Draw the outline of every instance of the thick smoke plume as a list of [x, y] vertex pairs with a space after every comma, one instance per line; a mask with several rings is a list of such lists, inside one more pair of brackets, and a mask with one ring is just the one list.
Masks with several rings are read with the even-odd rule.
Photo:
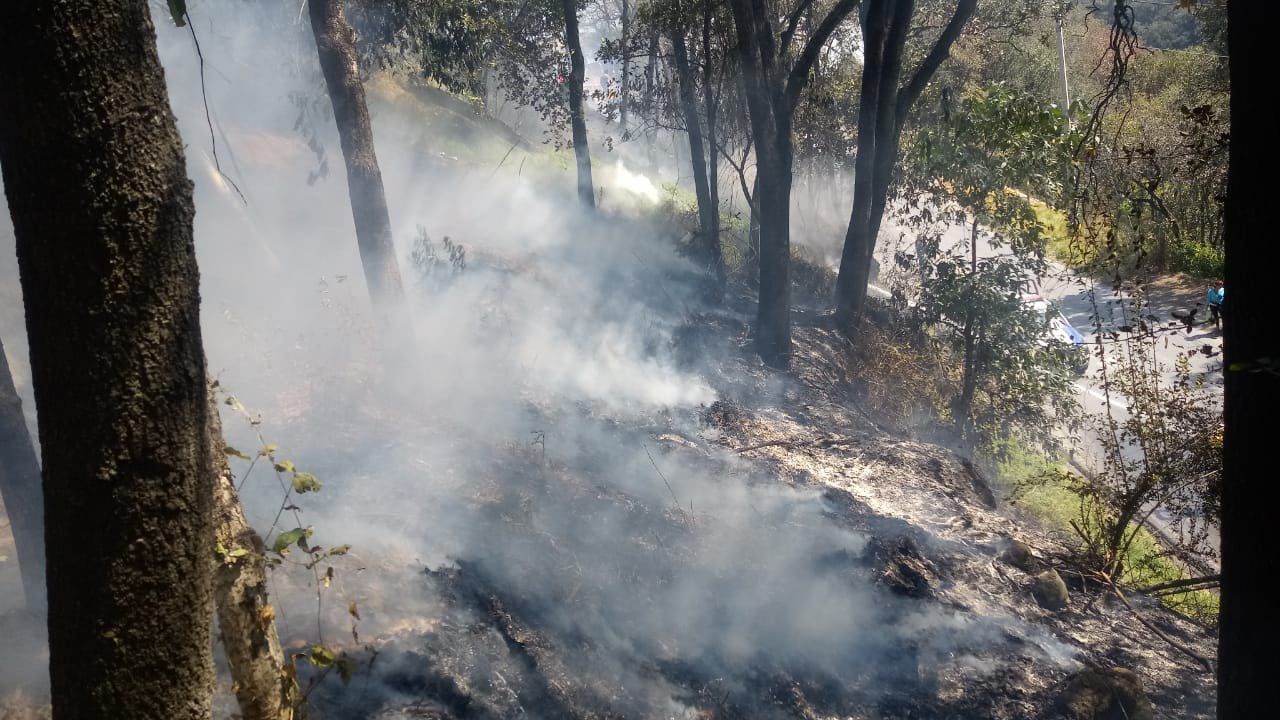
[[[318, 628], [311, 575], [281, 568], [273, 587], [286, 642], [342, 642], [355, 653], [363, 641], [431, 628], [459, 607], [450, 578], [461, 574], [572, 647], [560, 659], [568, 673], [614, 687], [616, 710], [644, 717], [679, 716], [693, 701], [678, 688], [680, 677], [720, 682], [729, 695], [772, 671], [860, 689], [870, 697], [957, 663], [976, 676], [990, 671], [982, 654], [1007, 639], [1006, 618], [980, 619], [902, 600], [875, 586], [863, 562], [871, 541], [867, 529], [849, 521], [850, 498], [779, 483], [758, 467], [715, 448], [716, 431], [701, 422], [706, 408], [724, 394], [719, 357], [688, 357], [681, 343], [705, 309], [699, 304], [701, 273], [679, 253], [679, 240], [656, 219], [654, 182], [617, 167], [602, 171], [605, 213], [586, 215], [573, 203], [567, 159], [494, 138], [485, 123], [431, 103], [431, 95], [376, 76], [369, 81], [375, 136], [410, 302], [401, 337], [389, 338], [372, 315], [362, 279], [338, 145], [305, 24], [281, 27], [276, 13], [240, 3], [207, 3], [191, 11], [204, 69], [187, 28], [158, 27], [167, 78], [197, 193], [196, 237], [202, 275], [203, 329], [211, 372], [263, 422], [253, 427], [229, 409], [224, 419], [230, 445], [252, 452], [262, 437], [325, 484], [322, 492], [296, 500], [318, 543], [354, 545], [325, 597]], [[366, 666], [365, 694], [325, 696], [349, 713], [415, 697], [382, 678], [406, 671], [395, 658]], [[250, 521], [265, 532], [277, 517], [281, 499], [275, 480], [258, 468], [242, 490]], [[23, 344], [6, 294], [4, 341], [16, 355]], [[781, 393], [778, 383], [763, 381], [732, 400], [749, 403]], [[358, 608], [360, 643], [350, 634], [350, 602]], [[592, 148], [603, 170], [613, 161], [599, 145]]]

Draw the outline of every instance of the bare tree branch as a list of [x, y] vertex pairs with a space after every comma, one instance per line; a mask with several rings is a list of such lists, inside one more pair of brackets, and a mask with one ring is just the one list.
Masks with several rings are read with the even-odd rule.
[[901, 90], [897, 101], [898, 121], [900, 125], [910, 109], [916, 102], [926, 86], [941, 65], [949, 56], [951, 47], [959, 37], [964, 27], [976, 9], [977, 0], [960, 0], [953, 15], [926, 57], [906, 84]]
[[[787, 79], [785, 89], [786, 111], [791, 112], [797, 107], [801, 91], [807, 83], [810, 70], [817, 59], [823, 47], [839, 25], [859, 5], [859, 0], [839, 0], [808, 39]], [[790, 37], [784, 38], [784, 48]], [[965, 0], [972, 3], [977, 0]]]

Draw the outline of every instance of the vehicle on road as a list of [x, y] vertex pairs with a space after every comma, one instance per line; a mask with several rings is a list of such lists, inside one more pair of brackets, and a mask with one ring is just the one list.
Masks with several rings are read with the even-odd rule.
[[1043, 341], [1048, 349], [1059, 354], [1065, 362], [1076, 374], [1081, 375], [1087, 371], [1091, 356], [1084, 337], [1061, 312], [1055, 304], [1051, 303], [1043, 296], [1038, 283], [1035, 279], [1029, 279], [1024, 283], [1022, 300], [1044, 323]]

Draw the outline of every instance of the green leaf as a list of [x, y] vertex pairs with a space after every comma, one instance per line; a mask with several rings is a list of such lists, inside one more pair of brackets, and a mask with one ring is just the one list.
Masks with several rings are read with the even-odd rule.
[[317, 667], [324, 668], [333, 665], [337, 659], [337, 655], [330, 649], [321, 645], [313, 645], [310, 652], [310, 658], [312, 663]]
[[258, 452], [259, 456], [269, 456], [274, 453], [277, 449], [277, 445], [273, 444], [268, 444], [261, 448]]
[[186, 8], [185, 0], [168, 0], [168, 6], [173, 20], [177, 27], [184, 27], [186, 24], [184, 19], [187, 11]]
[[247, 556], [250, 552], [248, 548], [240, 547], [228, 550], [226, 546], [219, 542], [215, 549], [218, 556], [227, 564], [232, 564], [234, 560]]
[[285, 460], [274, 464], [274, 469], [278, 472], [296, 472], [296, 466], [291, 461]]
[[272, 547], [273, 552], [281, 553], [291, 545], [303, 541], [312, 534], [313, 528], [298, 528], [282, 533], [276, 537]]
[[235, 457], [246, 460], [251, 460], [250, 456], [231, 446], [226, 446], [223, 450], [226, 455]]
[[306, 472], [296, 472], [293, 477], [293, 486], [295, 491], [299, 493], [313, 492], [321, 489], [321, 484], [315, 476]]

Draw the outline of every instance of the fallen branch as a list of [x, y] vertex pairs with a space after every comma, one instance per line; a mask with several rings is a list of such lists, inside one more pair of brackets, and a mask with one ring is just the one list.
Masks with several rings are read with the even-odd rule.
[[1100, 575], [1124, 605], [1134, 616], [1138, 621], [1172, 647], [1180, 652], [1193, 659], [1208, 672], [1212, 672], [1213, 668], [1210, 660], [1202, 656], [1191, 649], [1173, 639], [1141, 615], [1129, 602], [1120, 589], [1111, 578], [1104, 575]]
[[651, 463], [666, 486], [675, 504], [677, 509], [683, 513], [683, 509], [671, 485], [654, 460], [647, 447], [645, 444], [643, 447]]
[[856, 444], [856, 440], [849, 438], [827, 438], [819, 441], [780, 440], [770, 441], [735, 449], [739, 454], [770, 447], [783, 447], [788, 449], [807, 448], [826, 448]]
[[1217, 586], [1220, 582], [1220, 575], [1216, 574], [1207, 576], [1170, 581], [1150, 586], [1138, 591], [1147, 594], [1179, 589], [1205, 589], [1199, 586]]

